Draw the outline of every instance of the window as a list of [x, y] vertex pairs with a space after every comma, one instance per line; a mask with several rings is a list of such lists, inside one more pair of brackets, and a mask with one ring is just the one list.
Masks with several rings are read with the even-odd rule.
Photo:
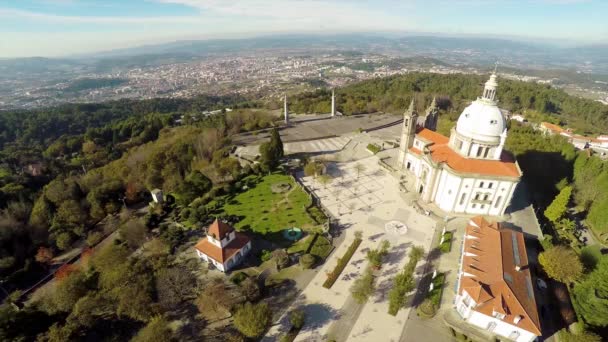
[[462, 150], [463, 144], [464, 143], [460, 140], [458, 140], [456, 144], [458, 150]]
[[497, 208], [498, 208], [499, 204], [500, 204], [502, 197], [503, 196], [498, 196], [500, 197], [497, 197], [494, 207]]
[[462, 205], [463, 205], [466, 197], [466, 195], [467, 194], [463, 193], [460, 200], [459, 204]]
[[480, 194], [478, 193], [477, 193], [474, 198], [475, 200], [479, 200], [479, 198]]
[[486, 329], [491, 332], [496, 328], [497, 323], [495, 322], [490, 322], [487, 327]]
[[520, 334], [518, 331], [514, 331], [509, 335], [509, 339], [516, 340], [519, 338]]
[[480, 206], [480, 209], [484, 209], [485, 207], [484, 203], [483, 205], [482, 203]]
[[477, 157], [481, 157], [483, 148], [482, 147], [478, 147], [477, 152]]
[[476, 204], [474, 204], [476, 203], [472, 204], [472, 209], [475, 209], [476, 208]]
[[489, 194], [485, 194], [483, 200], [486, 201], [488, 200]]
[[484, 154], [484, 158], [487, 158], [490, 150], [489, 148], [486, 148]]
[[480, 183], [479, 187], [482, 188], [484, 187], [484, 182], [480, 182]]
[[492, 189], [493, 187], [493, 183], [491, 182], [489, 183], [488, 184], [488, 189]]

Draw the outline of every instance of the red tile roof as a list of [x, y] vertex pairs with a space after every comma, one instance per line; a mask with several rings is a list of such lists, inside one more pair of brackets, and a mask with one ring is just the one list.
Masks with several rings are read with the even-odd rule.
[[218, 219], [217, 219], [209, 226], [208, 230], [207, 235], [210, 235], [219, 240], [221, 240], [231, 232], [235, 229], [228, 224], [223, 222]]
[[436, 144], [446, 144], [449, 142], [449, 138], [446, 137], [434, 131], [424, 128], [417, 132], [417, 136], [421, 137], [427, 140], [431, 141]]
[[542, 126], [554, 132], [559, 133], [566, 132], [566, 130], [557, 125], [546, 122], [541, 122], [541, 126]]
[[[470, 158], [466, 158], [455, 151], [448, 145], [449, 139], [443, 135], [427, 129], [422, 129], [416, 135], [432, 142], [432, 144], [428, 147], [430, 151], [431, 159], [437, 163], [444, 163], [457, 172], [475, 174], [512, 177], [520, 177], [521, 173], [513, 157], [504, 150], [499, 160], [487, 160]], [[419, 155], [418, 149], [409, 148], [412, 152]]]
[[251, 241], [247, 236], [239, 232], [235, 232], [235, 239], [223, 248], [221, 248], [214, 244], [209, 241], [207, 237], [201, 240], [196, 244], [195, 248], [204, 254], [218, 262], [223, 264], [227, 261], [247, 244]]
[[489, 160], [466, 158], [454, 151], [447, 145], [430, 145], [431, 157], [436, 163], [444, 163], [454, 170], [459, 172], [497, 176], [520, 177], [521, 175], [520, 171], [515, 162], [509, 154], [504, 151], [501, 157], [501, 160]]
[[[506, 315], [503, 321], [531, 332], [539, 336], [541, 335], [540, 323], [537, 310], [524, 240], [522, 233], [507, 229], [494, 222], [490, 223], [479, 216], [472, 219], [466, 229], [466, 235], [473, 238], [467, 238], [464, 242], [464, 253], [461, 270], [466, 273], [460, 276], [459, 295], [465, 290], [476, 301], [477, 306], [472, 309], [491, 317], [495, 311]], [[521, 319], [516, 325], [514, 321], [519, 315]]]
[[412, 147], [408, 149], [410, 150], [409, 151], [415, 154], [420, 155], [422, 154], [422, 151], [417, 148], [413, 147]]

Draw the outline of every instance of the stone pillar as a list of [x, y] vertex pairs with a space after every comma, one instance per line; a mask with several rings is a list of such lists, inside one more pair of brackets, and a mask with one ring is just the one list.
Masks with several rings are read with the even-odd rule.
[[284, 99], [284, 121], [286, 125], [289, 125], [289, 116], [287, 100], [287, 96], [285, 94]]
[[335, 117], [335, 92], [332, 88], [331, 108], [331, 117]]

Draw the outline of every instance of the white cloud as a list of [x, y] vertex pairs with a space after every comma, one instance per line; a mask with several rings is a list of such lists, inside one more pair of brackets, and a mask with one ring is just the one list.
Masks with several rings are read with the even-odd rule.
[[50, 14], [7, 8], [0, 8], [0, 18], [18, 18], [49, 22], [66, 23], [76, 23], [119, 24], [167, 24], [201, 23], [201, 18], [197, 16], [167, 16], [145, 17], [101, 16], [71, 16]]
[[269, 24], [277, 23], [292, 24], [303, 24], [308, 23], [327, 26], [334, 26], [338, 23], [347, 25], [351, 27], [369, 27], [386, 28], [404, 24], [403, 12], [399, 16], [392, 14], [387, 7], [375, 9], [371, 6], [357, 1], [303, 0], [234, 0], [230, 1], [222, 0], [154, 0], [160, 3], [177, 4], [191, 7], [199, 10], [201, 14], [206, 16], [215, 15], [237, 17], [265, 19], [270, 21]]

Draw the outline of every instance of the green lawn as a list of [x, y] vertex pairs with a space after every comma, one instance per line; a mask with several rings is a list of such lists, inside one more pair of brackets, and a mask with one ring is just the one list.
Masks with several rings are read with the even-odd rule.
[[[278, 232], [290, 227], [297, 227], [308, 231], [317, 225], [306, 212], [305, 208], [311, 204], [309, 197], [289, 176], [281, 174], [272, 174], [263, 177], [259, 182], [246, 191], [239, 194], [227, 201], [223, 208], [224, 214], [242, 216], [243, 218], [235, 227], [240, 230], [249, 230], [263, 234]], [[278, 182], [287, 182], [293, 186], [288, 193], [272, 193], [271, 185]]]
[[[323, 236], [319, 235], [316, 240], [309, 253], [319, 258], [325, 260], [333, 249], [332, 243], [328, 239]], [[291, 254], [301, 252], [305, 252], [314, 238], [314, 233], [305, 238], [301, 239], [293, 245], [289, 247], [287, 251]]]

